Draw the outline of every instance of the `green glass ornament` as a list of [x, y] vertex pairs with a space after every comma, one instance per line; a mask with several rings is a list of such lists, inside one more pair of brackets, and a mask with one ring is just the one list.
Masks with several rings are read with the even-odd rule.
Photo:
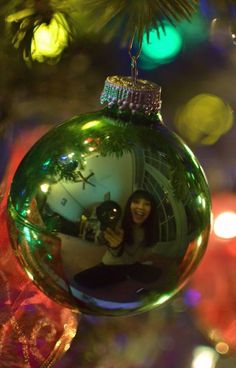
[[200, 261], [206, 249], [210, 228], [210, 197], [206, 178], [198, 161], [186, 144], [165, 126], [161, 118], [161, 88], [153, 83], [141, 80], [134, 81], [128, 77], [108, 77], [100, 101], [108, 105], [102, 110], [78, 116], [57, 126], [40, 139], [31, 149], [18, 167], [11, 186], [8, 204], [10, 236], [16, 255], [25, 271], [40, 289], [53, 299], [73, 309], [85, 313], [101, 315], [129, 315], [147, 311], [166, 302], [179, 292]]

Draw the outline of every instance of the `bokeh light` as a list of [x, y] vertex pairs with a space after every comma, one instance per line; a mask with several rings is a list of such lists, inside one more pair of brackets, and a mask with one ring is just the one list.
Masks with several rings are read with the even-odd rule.
[[61, 13], [55, 13], [51, 20], [49, 24], [44, 23], [35, 28], [34, 32], [34, 36], [32, 40], [31, 47], [31, 51], [32, 59], [37, 61], [42, 62], [47, 58], [55, 58], [59, 56], [64, 49], [68, 44], [68, 25], [64, 17]]
[[149, 36], [148, 40], [146, 32], [143, 37], [142, 46], [142, 51], [140, 57], [140, 69], [153, 69], [159, 65], [168, 63], [172, 61], [177, 56], [180, 51], [182, 47], [183, 40], [181, 35], [176, 28], [169, 24], [165, 24], [165, 29], [159, 26], [158, 30], [151, 30]]
[[214, 231], [217, 236], [225, 239], [229, 239], [235, 237], [236, 237], [236, 213], [232, 212], [223, 212], [217, 216], [214, 220]]
[[218, 356], [214, 349], [211, 348], [207, 346], [199, 346], [195, 348], [193, 354], [193, 359], [192, 363], [191, 368], [215, 368], [218, 358]]
[[222, 355], [227, 354], [229, 352], [229, 348], [228, 344], [227, 344], [223, 342], [220, 342], [216, 344], [215, 348], [218, 353]]
[[209, 36], [210, 41], [214, 48], [218, 49], [219, 51], [226, 52], [226, 51], [231, 49], [235, 43], [235, 28], [234, 23], [230, 20], [232, 19], [224, 18], [214, 18], [211, 22], [210, 29], [209, 34], [210, 32], [210, 38]]
[[182, 34], [184, 41], [184, 42], [188, 49], [189, 49], [208, 39], [209, 35], [208, 22], [205, 21], [205, 20], [200, 12], [196, 12], [191, 18], [191, 21], [186, 20], [182, 20], [178, 25], [178, 29], [181, 34]]
[[236, 311], [235, 309], [236, 301], [236, 235], [228, 238], [222, 236], [224, 232], [228, 233], [228, 228], [234, 227], [231, 231], [235, 231], [235, 226], [224, 220], [219, 227], [220, 229], [220, 237], [216, 235], [215, 228], [216, 220], [221, 218], [228, 214], [236, 215], [236, 194], [232, 192], [221, 192], [212, 194], [213, 231], [210, 236], [207, 250], [202, 262], [191, 279], [187, 293], [184, 302], [192, 296], [198, 295], [199, 297], [194, 299], [195, 303], [188, 303], [187, 305], [192, 307], [191, 311], [195, 323], [203, 333], [212, 343], [218, 353], [223, 354], [236, 354]]
[[199, 94], [191, 99], [182, 107], [177, 112], [175, 118], [175, 124], [179, 133], [184, 139], [190, 143], [195, 144], [209, 145], [213, 144], [224, 134], [230, 130], [233, 124], [233, 112], [229, 104], [225, 103], [222, 99], [215, 95], [209, 94]]

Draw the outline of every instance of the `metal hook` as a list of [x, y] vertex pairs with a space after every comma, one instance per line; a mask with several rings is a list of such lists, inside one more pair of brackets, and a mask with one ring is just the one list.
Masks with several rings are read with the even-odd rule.
[[135, 31], [132, 37], [129, 46], [129, 50], [128, 48], [129, 55], [131, 59], [131, 75], [133, 83], [136, 84], [138, 75], [138, 69], [137, 62], [141, 52], [142, 44], [142, 42], [139, 46], [139, 48], [136, 54], [137, 55], [132, 55], [132, 51], [135, 35], [136, 32]]

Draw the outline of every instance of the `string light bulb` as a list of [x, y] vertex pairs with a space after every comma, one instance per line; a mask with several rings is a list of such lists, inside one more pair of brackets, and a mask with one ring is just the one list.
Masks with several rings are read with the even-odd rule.
[[41, 62], [43, 62], [45, 58], [55, 58], [59, 56], [68, 44], [68, 25], [64, 16], [60, 13], [55, 13], [52, 18], [49, 24], [44, 23], [39, 25], [35, 28], [31, 44], [31, 53], [32, 59]]

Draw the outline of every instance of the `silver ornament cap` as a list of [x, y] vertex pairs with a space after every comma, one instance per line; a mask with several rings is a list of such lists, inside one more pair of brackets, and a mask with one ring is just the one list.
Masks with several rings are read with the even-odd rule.
[[155, 83], [144, 80], [138, 79], [134, 82], [133, 77], [117, 76], [108, 76], [105, 82], [104, 87], [100, 99], [101, 104], [107, 103], [108, 108], [111, 108], [117, 106], [120, 112], [129, 110], [133, 113], [139, 112], [143, 112], [147, 115], [159, 113], [161, 108], [161, 87]]

